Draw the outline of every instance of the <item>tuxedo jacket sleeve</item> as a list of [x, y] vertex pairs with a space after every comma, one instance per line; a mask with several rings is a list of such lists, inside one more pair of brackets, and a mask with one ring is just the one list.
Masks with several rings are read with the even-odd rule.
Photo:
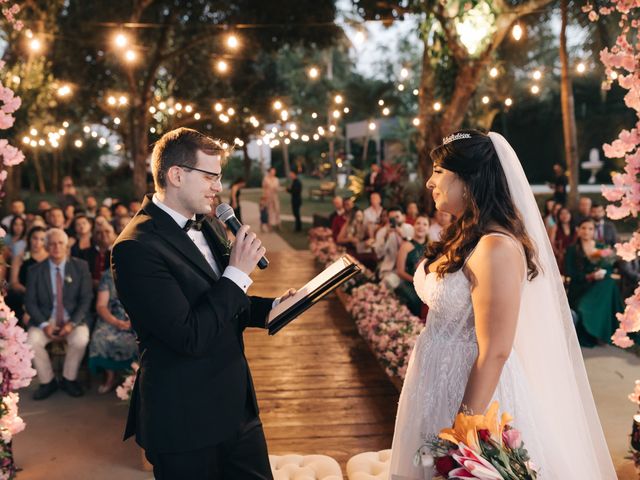
[[235, 283], [223, 276], [216, 283], [216, 288], [207, 290], [199, 296], [192, 305], [184, 295], [181, 286], [169, 270], [163, 259], [139, 242], [132, 239], [118, 244], [112, 254], [118, 286], [119, 297], [127, 309], [129, 316], [143, 322], [145, 330], [152, 336], [162, 341], [173, 350], [184, 355], [199, 356], [206, 355], [214, 346], [217, 339], [224, 330], [232, 327], [232, 322], [239, 321], [245, 326], [265, 326], [265, 318], [272, 300], [262, 301], [257, 300], [255, 308], [251, 308], [251, 300]]

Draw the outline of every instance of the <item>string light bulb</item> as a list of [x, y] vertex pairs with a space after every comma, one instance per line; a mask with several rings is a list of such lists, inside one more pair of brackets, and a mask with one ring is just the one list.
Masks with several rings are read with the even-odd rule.
[[521, 39], [524, 33], [523, 27], [518, 23], [515, 24], [512, 30], [512, 35], [515, 40], [518, 41]]
[[584, 63], [580, 62], [577, 66], [576, 69], [579, 74], [583, 74], [586, 70], [586, 66]]
[[487, 95], [483, 96], [481, 102], [482, 100], [482, 103], [486, 105], [489, 104], [490, 100], [490, 99]]
[[281, 110], [283, 106], [281, 101], [277, 100], [273, 102], [273, 109], [277, 110]]
[[504, 104], [508, 107], [512, 106], [513, 102], [514, 101], [510, 98], [506, 98]]
[[533, 85], [531, 88], [531, 93], [535, 95], [537, 95], [540, 91], [540, 89], [538, 85]]
[[439, 102], [435, 102], [433, 105], [433, 109], [436, 111], [440, 111], [442, 108], [442, 104]]
[[499, 72], [497, 68], [496, 67], [492, 67], [490, 70], [489, 74], [491, 78], [495, 78], [498, 76]]
[[412, 122], [414, 126], [418, 127], [420, 124], [420, 119], [418, 118], [414, 118]]
[[124, 56], [125, 60], [129, 63], [131, 63], [135, 61], [137, 57], [136, 52], [130, 49], [126, 51]]
[[537, 81], [538, 81], [542, 78], [542, 74], [540, 70], [535, 70], [533, 73], [533, 79]]
[[116, 47], [121, 48], [125, 47], [128, 43], [128, 41], [127, 36], [122, 33], [119, 33], [115, 35], [114, 39], [114, 43]]
[[217, 70], [221, 73], [226, 73], [228, 70], [228, 64], [227, 62], [223, 60], [219, 60], [216, 65]]
[[28, 44], [31, 51], [35, 53], [41, 51], [42, 47], [42, 43], [39, 39], [35, 38], [32, 38]]
[[310, 67], [308, 71], [308, 76], [312, 79], [317, 79], [319, 75], [319, 71], [317, 67]]
[[239, 44], [239, 40], [238, 39], [234, 34], [230, 34], [227, 38], [227, 39], [226, 43], [229, 48], [234, 49], [238, 48]]
[[339, 95], [335, 95], [334, 100], [336, 104], [342, 104], [344, 99], [343, 99], [342, 95], [338, 94]]

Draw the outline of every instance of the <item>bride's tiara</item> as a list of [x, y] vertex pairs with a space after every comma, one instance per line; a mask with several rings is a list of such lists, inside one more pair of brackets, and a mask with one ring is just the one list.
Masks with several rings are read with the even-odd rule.
[[447, 137], [443, 138], [443, 145], [445, 145], [454, 141], [464, 139], [470, 139], [473, 137], [468, 133], [456, 133], [458, 134], [453, 134]]

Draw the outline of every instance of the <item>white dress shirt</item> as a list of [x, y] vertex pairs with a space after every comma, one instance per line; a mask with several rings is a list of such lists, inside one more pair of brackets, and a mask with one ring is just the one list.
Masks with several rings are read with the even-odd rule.
[[[203, 233], [192, 228], [186, 233], [204, 257], [218, 277], [225, 277], [232, 281], [246, 293], [249, 287], [253, 282], [248, 275], [239, 269], [233, 266], [227, 266], [222, 274], [220, 272], [220, 267], [217, 263], [205, 238]], [[154, 193], [152, 199], [153, 203], [169, 215], [178, 225], [182, 229], [186, 225], [188, 218], [172, 209], [160, 201]], [[191, 220], [195, 220], [195, 216]]]

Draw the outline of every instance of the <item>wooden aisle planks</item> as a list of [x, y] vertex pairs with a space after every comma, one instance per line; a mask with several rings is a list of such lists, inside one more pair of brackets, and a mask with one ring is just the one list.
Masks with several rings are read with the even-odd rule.
[[[280, 455], [289, 453], [330, 455], [340, 463], [344, 471], [349, 458], [358, 453], [385, 449], [391, 446], [398, 397], [398, 393], [374, 358], [357, 332], [353, 321], [336, 296], [331, 294], [271, 338], [262, 330], [250, 329], [245, 334], [247, 356], [251, 367], [270, 453]], [[310, 252], [298, 252], [269, 253], [270, 265], [268, 269], [254, 274], [249, 294], [261, 296], [278, 296], [291, 287], [298, 288], [319, 272]]]

